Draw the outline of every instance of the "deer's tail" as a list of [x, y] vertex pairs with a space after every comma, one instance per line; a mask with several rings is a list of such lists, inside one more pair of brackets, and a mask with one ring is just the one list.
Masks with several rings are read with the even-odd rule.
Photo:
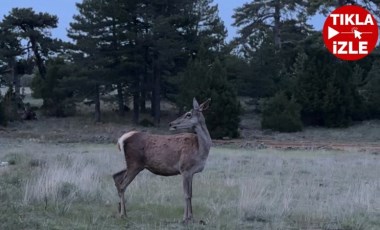
[[124, 150], [125, 141], [129, 138], [136, 133], [137, 133], [136, 131], [132, 131], [124, 134], [118, 139], [117, 144], [119, 151], [122, 151], [120, 152], [125, 153]]

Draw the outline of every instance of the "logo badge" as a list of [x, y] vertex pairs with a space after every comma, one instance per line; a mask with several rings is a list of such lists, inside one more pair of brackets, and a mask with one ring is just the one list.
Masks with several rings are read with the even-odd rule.
[[368, 55], [376, 47], [379, 31], [377, 23], [374, 16], [370, 12], [363, 8], [358, 6], [349, 5], [347, 6], [339, 7], [328, 16], [324, 24], [323, 31], [323, 38], [327, 49], [333, 54], [340, 59], [353, 61], [361, 59]]

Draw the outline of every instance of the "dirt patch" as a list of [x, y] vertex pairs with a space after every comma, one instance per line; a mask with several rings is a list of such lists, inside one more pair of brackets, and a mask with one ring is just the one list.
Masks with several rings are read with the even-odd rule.
[[271, 148], [287, 150], [350, 150], [367, 151], [376, 152], [380, 151], [380, 144], [375, 142], [360, 142], [356, 143], [340, 142], [328, 142], [318, 141], [314, 142], [310, 141], [279, 141], [267, 139], [258, 139], [253, 141], [247, 140], [231, 140], [227, 141], [223, 140], [213, 140], [214, 145], [219, 146], [229, 146], [241, 148], [253, 148], [260, 149]]
[[[380, 141], [377, 141], [380, 135], [376, 135], [376, 130], [380, 130], [380, 123], [377, 121], [371, 121], [345, 129], [322, 129], [312, 128], [305, 131], [291, 134], [285, 134], [263, 131], [256, 129], [248, 130], [247, 128], [243, 130], [241, 139], [223, 140], [213, 140], [214, 146], [229, 146], [237, 148], [256, 149], [274, 148], [288, 150], [355, 150], [374, 153], [380, 152]], [[94, 123], [92, 119], [88, 117], [77, 116], [68, 118], [41, 118], [41, 120], [16, 123], [11, 123], [9, 127], [0, 129], [0, 137], [7, 139], [21, 139], [41, 143], [115, 143], [117, 139], [124, 133], [133, 130], [137, 130], [163, 134], [170, 134], [165, 124], [161, 127], [137, 127], [130, 123], [128, 116], [117, 123]], [[362, 134], [366, 130], [373, 134], [366, 136]], [[166, 120], [161, 123], [166, 124]], [[248, 124], [246, 120], [243, 124]], [[173, 119], [168, 117], [167, 120]]]

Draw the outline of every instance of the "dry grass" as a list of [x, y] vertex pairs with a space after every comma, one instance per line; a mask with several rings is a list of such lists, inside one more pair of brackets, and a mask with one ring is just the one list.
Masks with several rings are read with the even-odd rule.
[[375, 142], [380, 142], [380, 120], [369, 120], [356, 123], [347, 128], [335, 128], [313, 127], [305, 127], [302, 132], [290, 133], [282, 133], [265, 130], [261, 130], [261, 126], [260, 122], [261, 118], [259, 114], [245, 114], [241, 119], [241, 136], [246, 139], [268, 139], [282, 141], [309, 141], [332, 142], [352, 142], [356, 143]]
[[204, 226], [196, 223], [186, 227], [177, 222], [182, 218], [183, 202], [181, 177], [160, 177], [147, 172], [141, 173], [126, 191], [128, 220], [118, 219], [116, 206], [118, 199], [111, 175], [124, 167], [124, 157], [116, 150], [114, 145], [96, 144], [45, 144], [22, 140], [0, 139], [0, 160], [14, 163], [0, 172], [0, 229], [119, 229], [125, 227], [136, 229], [176, 229], [180, 228], [243, 229], [380, 229], [380, 157], [369, 153], [314, 151], [243, 150], [220, 148], [213, 148], [204, 172], [194, 178], [193, 207], [196, 220], [203, 220], [208, 224]]

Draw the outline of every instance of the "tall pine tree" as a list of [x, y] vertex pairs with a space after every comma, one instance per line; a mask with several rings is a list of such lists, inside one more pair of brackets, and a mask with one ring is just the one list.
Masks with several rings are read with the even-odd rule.
[[228, 137], [233, 138], [239, 136], [238, 126], [240, 121], [239, 117], [241, 110], [235, 89], [230, 84], [227, 79], [227, 72], [220, 60], [218, 59], [211, 61], [204, 55], [206, 54], [205, 49], [201, 49], [196, 58], [190, 60], [185, 70], [180, 77], [181, 77], [179, 97], [177, 103], [180, 108], [186, 109], [185, 106], [190, 104], [193, 96], [195, 96], [198, 100], [202, 100], [206, 98], [211, 98], [212, 102], [210, 108], [206, 114], [206, 120], [210, 133], [213, 138], [219, 138]]

